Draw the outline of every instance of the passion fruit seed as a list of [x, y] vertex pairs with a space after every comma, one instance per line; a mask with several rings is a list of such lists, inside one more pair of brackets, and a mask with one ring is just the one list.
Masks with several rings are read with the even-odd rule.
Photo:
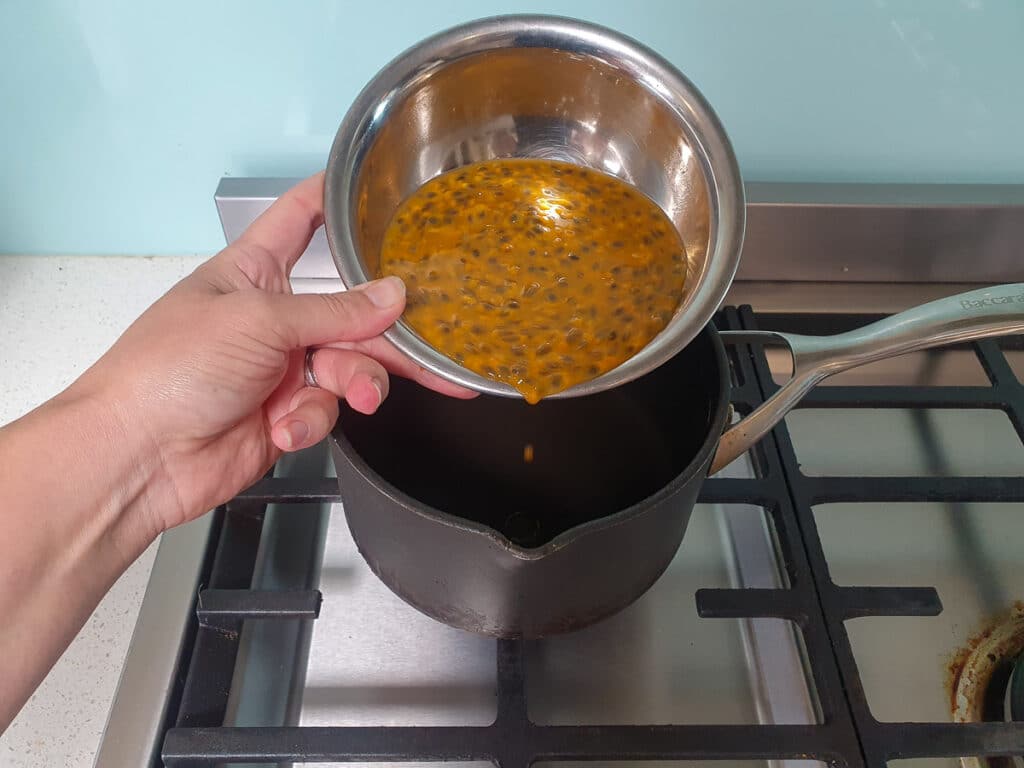
[[664, 328], [675, 312], [686, 276], [687, 256], [674, 226], [656, 205], [625, 182], [592, 170], [552, 161], [515, 159], [482, 162], [433, 178], [401, 204], [384, 235], [379, 274], [397, 274], [406, 281], [408, 297], [405, 319], [426, 341], [470, 369], [518, 388], [530, 402], [608, 372], [641, 348]]

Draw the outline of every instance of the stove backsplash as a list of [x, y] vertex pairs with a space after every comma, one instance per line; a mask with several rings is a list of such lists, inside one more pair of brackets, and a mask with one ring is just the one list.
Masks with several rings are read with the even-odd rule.
[[[300, 176], [322, 167], [340, 119], [362, 85], [393, 56], [427, 34], [477, 17], [520, 10], [525, 4], [491, 0], [416, 4], [396, 0], [356, 3], [205, 2], [198, 0], [121, 7], [42, 0], [0, 4], [0, 29], [7, 30], [0, 73], [0, 100], [11, 117], [0, 126], [0, 163], [8, 190], [0, 252], [146, 254], [211, 252], [220, 247], [221, 233], [207, 206], [211, 188], [221, 176]], [[1024, 11], [1016, 0], [828, 2], [787, 0], [772, 3], [651, 0], [642, 4], [581, 0], [525, 5], [609, 25], [658, 50], [694, 81], [716, 108], [734, 142], [745, 176], [751, 180], [1019, 183], [1024, 179], [1024, 155], [1018, 129], [1024, 121], [1024, 100], [1017, 98], [1024, 48], [1018, 44]]]

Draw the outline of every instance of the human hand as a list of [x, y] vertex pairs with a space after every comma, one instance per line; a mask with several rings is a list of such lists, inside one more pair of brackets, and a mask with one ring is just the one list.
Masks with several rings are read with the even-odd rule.
[[[282, 453], [313, 445], [327, 435], [338, 416], [338, 398], [345, 398], [354, 410], [372, 414], [388, 394], [388, 371], [411, 378], [439, 392], [458, 397], [472, 397], [473, 393], [443, 381], [401, 355], [380, 333], [394, 323], [405, 307], [405, 288], [398, 278], [388, 278], [339, 294], [292, 295], [287, 276], [323, 219], [323, 175], [318, 173], [286, 193], [238, 239], [176, 285], [133, 324], [103, 358], [69, 389], [69, 396], [93, 399], [114, 414], [115, 437], [137, 450], [142, 471], [147, 478], [144, 503], [152, 525], [159, 531], [193, 518], [227, 500], [262, 476]], [[311, 366], [319, 388], [306, 386], [303, 378], [306, 348], [316, 347]]]

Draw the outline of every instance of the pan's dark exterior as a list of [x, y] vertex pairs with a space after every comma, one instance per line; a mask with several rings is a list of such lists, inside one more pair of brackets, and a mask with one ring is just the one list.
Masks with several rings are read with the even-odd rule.
[[[678, 548], [727, 417], [729, 384], [726, 356], [714, 327], [709, 327], [678, 356], [644, 378], [605, 393], [530, 406], [515, 400], [483, 396], [471, 402], [447, 399], [404, 381], [393, 380], [390, 397], [377, 415], [369, 418], [344, 410], [331, 442], [350, 531], [369, 566], [393, 591], [421, 611], [445, 623], [475, 632], [500, 637], [538, 637], [578, 629], [620, 610], [644, 593], [664, 571]], [[536, 460], [524, 462], [524, 445], [532, 445]]]

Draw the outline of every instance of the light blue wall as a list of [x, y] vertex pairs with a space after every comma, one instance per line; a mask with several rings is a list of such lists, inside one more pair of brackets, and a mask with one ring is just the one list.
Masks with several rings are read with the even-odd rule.
[[221, 175], [300, 175], [322, 167], [336, 126], [356, 92], [387, 59], [428, 33], [471, 18], [498, 12], [545, 11], [589, 18], [633, 35], [663, 53], [696, 82], [717, 109], [732, 137], [747, 179], [1024, 182], [1024, 3], [1019, 0], [603, 0], [396, 2], [162, 0], [158, 2], [99, 0], [0, 0], [0, 252], [176, 253], [213, 251], [223, 242], [211, 196]]

